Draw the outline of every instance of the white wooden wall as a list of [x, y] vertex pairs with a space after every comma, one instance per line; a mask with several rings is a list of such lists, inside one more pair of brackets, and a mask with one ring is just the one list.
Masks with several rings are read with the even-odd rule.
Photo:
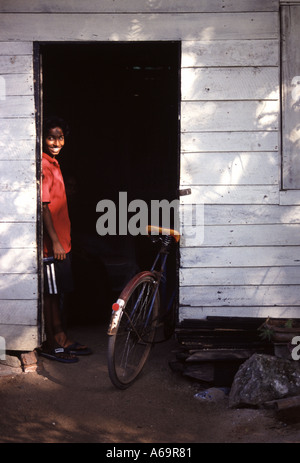
[[36, 198], [35, 117], [33, 77], [32, 42], [15, 42], [3, 41], [0, 46], [0, 191], [0, 336], [5, 338], [7, 349], [26, 350], [35, 347], [37, 342], [37, 272], [36, 217], [37, 202]]
[[241, 27], [237, 36], [224, 37], [209, 30], [204, 40], [184, 41], [182, 45], [182, 86], [181, 183], [192, 188], [192, 197], [183, 197], [183, 207], [188, 208], [189, 203], [204, 204], [204, 224], [202, 236], [198, 230], [193, 239], [192, 215], [190, 210], [183, 216], [188, 232], [181, 249], [180, 290], [180, 319], [205, 317], [209, 315], [264, 317], [299, 317], [300, 250], [299, 245], [299, 202], [287, 192], [281, 192], [280, 109], [279, 105], [280, 73], [278, 16], [276, 12], [272, 15], [257, 12], [252, 15], [253, 21], [258, 17], [265, 19], [264, 26], [251, 37], [249, 29]]
[[181, 187], [191, 187], [193, 195], [182, 198], [186, 226], [192, 225], [192, 216], [188, 215], [189, 203], [204, 205], [204, 241], [199, 243], [186, 235], [181, 244], [180, 295], [180, 318], [201, 318], [207, 315], [272, 316], [294, 316], [298, 314], [299, 271], [300, 255], [299, 238], [300, 210], [290, 202], [289, 196], [280, 192], [279, 81], [279, 0], [150, 0], [50, 0], [42, 2], [35, 0], [0, 0], [0, 75], [5, 78], [5, 98], [0, 100], [0, 186], [1, 190], [0, 237], [0, 335], [8, 337], [10, 348], [31, 348], [36, 341], [37, 291], [36, 236], [35, 119], [33, 90], [32, 41], [147, 41], [178, 40], [182, 42], [181, 162]]

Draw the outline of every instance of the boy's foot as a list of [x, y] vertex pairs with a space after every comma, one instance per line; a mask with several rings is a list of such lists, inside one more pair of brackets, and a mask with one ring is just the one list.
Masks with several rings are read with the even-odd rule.
[[55, 360], [59, 362], [66, 363], [77, 363], [79, 359], [73, 354], [62, 347], [57, 347], [52, 349], [48, 349], [48, 348], [43, 347], [37, 350], [37, 351], [42, 357], [47, 358], [51, 360]]
[[92, 354], [92, 350], [86, 346], [83, 345], [77, 342], [75, 342], [65, 348], [65, 351], [75, 355], [88, 355]]

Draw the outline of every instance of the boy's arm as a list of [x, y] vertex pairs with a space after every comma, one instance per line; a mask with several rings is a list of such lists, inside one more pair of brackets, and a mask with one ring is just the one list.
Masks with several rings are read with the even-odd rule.
[[43, 203], [43, 222], [45, 227], [52, 242], [53, 250], [53, 255], [55, 259], [60, 260], [64, 260], [66, 257], [66, 253], [59, 240], [54, 227], [53, 224], [50, 210], [47, 203]]

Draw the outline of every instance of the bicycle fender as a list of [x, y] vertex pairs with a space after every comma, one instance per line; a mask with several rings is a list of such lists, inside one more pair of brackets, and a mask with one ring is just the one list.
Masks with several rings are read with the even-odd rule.
[[113, 310], [111, 317], [110, 324], [108, 329], [107, 334], [111, 336], [112, 335], [116, 334], [116, 329], [118, 326], [120, 318], [122, 314], [123, 309], [125, 304], [125, 301], [122, 299], [118, 299], [116, 303], [113, 305], [117, 304], [119, 306], [118, 310]]

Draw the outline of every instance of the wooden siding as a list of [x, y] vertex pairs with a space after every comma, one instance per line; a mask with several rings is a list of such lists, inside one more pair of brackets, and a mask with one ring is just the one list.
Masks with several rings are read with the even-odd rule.
[[17, 13], [26, 12], [44, 13], [46, 11], [49, 13], [108, 13], [139, 13], [143, 12], [154, 13], [167, 13], [171, 12], [176, 13], [188, 12], [192, 13], [223, 12], [244, 12], [267, 11], [278, 11], [278, 0], [221, 0], [200, 0], [195, 1], [173, 0], [161, 0], [157, 2], [134, 0], [95, 0], [57, 0], [50, 0], [46, 2], [42, 2], [39, 0], [1, 0], [1, 11]]
[[36, 214], [37, 209], [35, 117], [33, 79], [32, 42], [1, 42], [0, 47], [0, 73], [2, 86], [0, 104], [0, 268], [0, 335], [5, 338], [7, 349], [22, 350], [27, 350], [35, 348], [38, 342], [37, 323], [38, 312], [37, 307], [38, 296], [37, 265]]
[[[181, 115], [181, 187], [191, 187], [193, 195], [180, 198], [187, 233], [182, 240], [180, 278], [180, 318], [200, 318], [211, 315], [266, 316], [300, 316], [296, 293], [300, 288], [300, 252], [299, 241], [300, 213], [291, 196], [280, 193], [279, 44], [279, 0], [218, 0], [141, 2], [137, 0], [85, 0], [71, 0], [44, 2], [24, 0], [2, 0], [0, 8], [0, 75], [5, 75], [6, 99], [0, 102], [0, 190], [0, 235], [4, 238], [0, 245], [1, 298], [0, 326], [16, 346], [20, 340], [36, 339], [37, 250], [34, 240], [36, 217], [35, 138], [32, 62], [32, 41], [153, 41], [174, 40], [182, 42], [181, 78], [182, 92]], [[193, 217], [191, 203], [204, 208], [204, 223], [197, 224], [198, 242], [193, 239]], [[17, 288], [12, 275], [18, 275], [23, 301]]]
[[300, 171], [299, 150], [300, 146], [299, 139], [299, 109], [300, 93], [299, 89], [300, 81], [300, 61], [299, 44], [300, 34], [299, 30], [300, 16], [300, 4], [292, 6], [286, 6], [282, 7], [282, 73], [282, 136], [283, 158], [283, 166], [282, 173], [284, 189], [291, 189], [300, 190]]
[[[247, 31], [240, 29], [240, 35], [233, 40], [215, 35], [212, 41], [183, 41], [182, 46], [182, 104], [181, 125], [182, 129], [181, 182], [182, 187], [191, 187], [192, 195], [182, 197], [183, 239], [181, 245], [180, 291], [180, 320], [188, 318], [204, 318], [208, 315], [266, 317], [300, 317], [298, 294], [300, 289], [299, 208], [295, 206], [281, 206], [280, 175], [279, 62], [279, 36], [275, 25], [276, 39], [271, 33], [254, 41], [249, 38]], [[203, 208], [203, 218], [200, 213], [200, 223], [195, 223], [195, 207]]]

